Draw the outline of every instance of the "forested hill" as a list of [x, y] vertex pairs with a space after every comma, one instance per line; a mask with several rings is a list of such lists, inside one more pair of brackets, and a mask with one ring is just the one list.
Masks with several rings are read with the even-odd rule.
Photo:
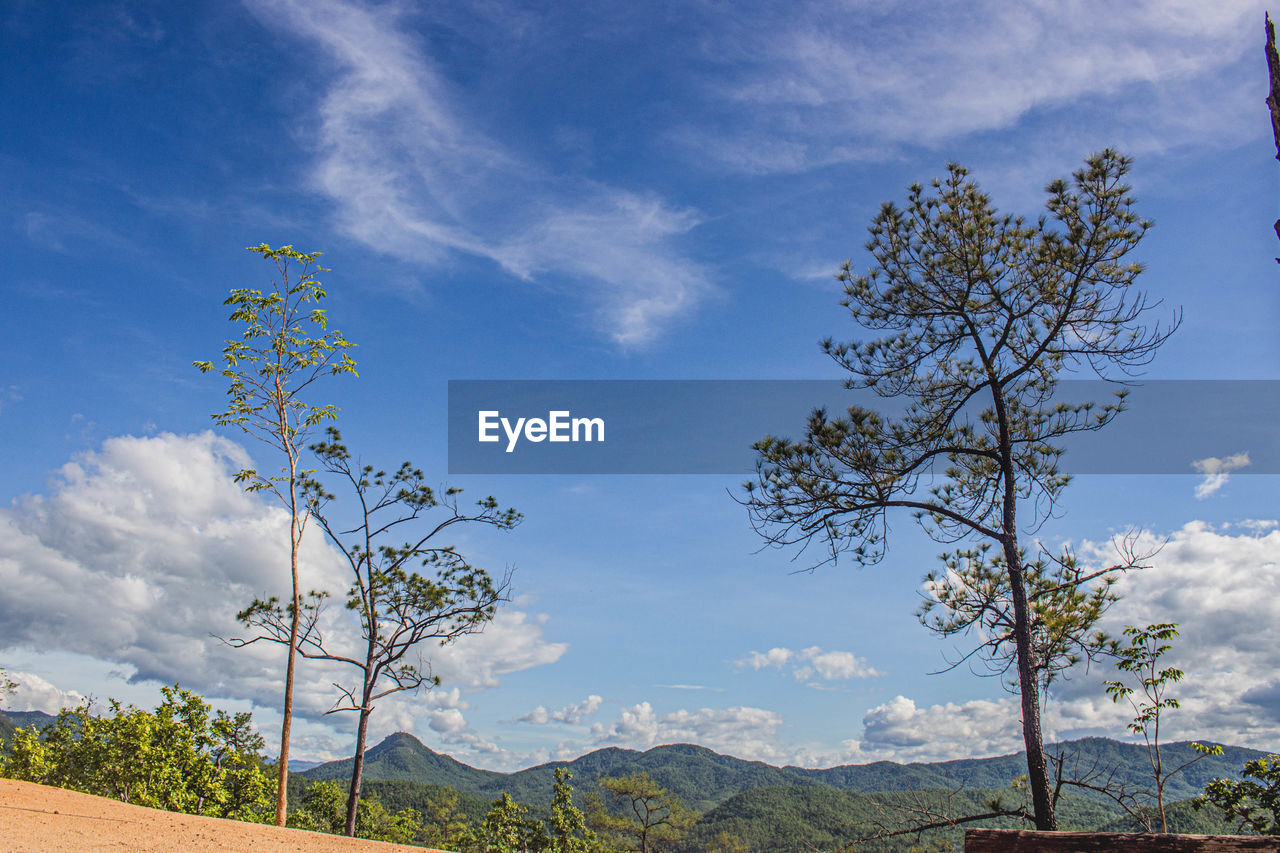
[[0, 713], [0, 738], [3, 742], [6, 750], [12, 739], [12, 734], [15, 729], [34, 725], [41, 728], [53, 722], [57, 717], [38, 711], [9, 711]]
[[[495, 798], [505, 791], [521, 802], [549, 805], [554, 768], [569, 767], [578, 786], [585, 787], [598, 776], [644, 771], [697, 811], [706, 811], [740, 793], [766, 787], [820, 786], [855, 792], [897, 791], [946, 788], [1001, 789], [1026, 770], [1022, 754], [934, 763], [901, 764], [882, 762], [817, 770], [794, 767], [779, 767], [718, 754], [703, 747], [687, 744], [659, 746], [643, 752], [616, 748], [601, 749], [568, 762], [553, 762], [509, 774], [477, 769], [431, 750], [410, 734], [396, 733], [366, 753], [365, 778], [372, 780], [407, 780], [453, 788], [459, 792]], [[1117, 768], [1118, 776], [1136, 788], [1149, 785], [1150, 771], [1145, 747], [1099, 738], [1089, 738], [1060, 745], [1082, 772], [1090, 767]], [[1194, 796], [1215, 776], [1236, 777], [1245, 761], [1265, 753], [1238, 747], [1225, 747], [1223, 756], [1208, 756], [1171, 781], [1167, 796], [1171, 801]], [[344, 778], [350, 774], [350, 759], [318, 766], [301, 774], [312, 779]], [[1164, 746], [1166, 766], [1177, 766], [1195, 755], [1188, 742]]]

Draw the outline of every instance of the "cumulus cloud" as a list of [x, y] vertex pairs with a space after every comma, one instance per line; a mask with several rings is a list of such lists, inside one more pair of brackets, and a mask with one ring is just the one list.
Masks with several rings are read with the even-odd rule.
[[[1270, 636], [1275, 601], [1280, 600], [1280, 528], [1274, 522], [1252, 520], [1218, 528], [1194, 521], [1171, 534], [1147, 570], [1126, 574], [1116, 584], [1120, 599], [1104, 618], [1103, 629], [1118, 636], [1124, 626], [1176, 621], [1180, 631], [1164, 661], [1185, 670], [1185, 680], [1169, 690], [1182, 706], [1162, 716], [1161, 735], [1164, 740], [1210, 740], [1274, 751], [1280, 739], [1280, 650]], [[901, 695], [864, 713], [862, 735], [833, 748], [816, 745], [795, 748], [794, 761], [809, 767], [880, 760], [931, 761], [1016, 752], [1022, 748], [1018, 697], [921, 706]], [[1054, 688], [1042, 721], [1047, 742], [1094, 735], [1126, 739], [1133, 711], [1112, 701], [1102, 690], [1102, 680], [1127, 678], [1110, 667], [1096, 665], [1086, 672], [1082, 666]], [[1112, 556], [1109, 543], [1083, 543], [1078, 555], [1101, 564]], [[1161, 539], [1150, 534], [1135, 546], [1140, 550], [1156, 550]]]
[[[1275, 673], [1280, 670], [1280, 651], [1268, 627], [1274, 623], [1274, 603], [1280, 599], [1280, 529], [1270, 522], [1249, 521], [1237, 525], [1216, 527], [1193, 521], [1173, 533], [1145, 571], [1124, 575], [1115, 586], [1121, 597], [1104, 619], [1103, 628], [1117, 636], [1125, 626], [1175, 621], [1181, 631], [1165, 661], [1184, 670], [1186, 679], [1169, 692], [1181, 701], [1181, 707], [1162, 720], [1161, 735], [1167, 739], [1206, 739], [1273, 750], [1280, 741], [1280, 722], [1274, 700]], [[1114, 736], [1123, 734], [1122, 722], [1109, 699], [1100, 693], [1100, 681], [1115, 674], [1095, 668], [1089, 675], [1077, 674], [1059, 688], [1057, 729], [1061, 736], [1108, 732]], [[1153, 535], [1147, 545], [1154, 547], [1160, 543]]]
[[[251, 461], [237, 444], [207, 433], [114, 438], [63, 467], [49, 494], [23, 497], [0, 513], [0, 648], [27, 647], [37, 652], [66, 651], [124, 666], [131, 682], [176, 682], [211, 697], [248, 700], [267, 710], [276, 707], [283, 692], [283, 649], [266, 643], [235, 650], [216, 639], [240, 634], [234, 615], [254, 598], [288, 591], [288, 520], [283, 510], [244, 492], [232, 475]], [[462, 638], [455, 644], [423, 650], [446, 685], [413, 700], [383, 699], [372, 723], [382, 733], [411, 727], [424, 709], [462, 711], [468, 707], [460, 690], [496, 687], [502, 675], [556, 661], [568, 645], [545, 640], [544, 618], [517, 611], [502, 611], [483, 634]], [[348, 670], [311, 663], [300, 669], [295, 690], [295, 714], [318, 722], [336, 698], [331, 682], [351, 678]], [[317, 537], [306, 537], [301, 556], [303, 575], [309, 587], [340, 590], [347, 585], [342, 559]], [[328, 611], [325, 637], [338, 645], [355, 645], [358, 635], [349, 613], [337, 606]], [[345, 729], [344, 717], [330, 718], [331, 724]], [[311, 734], [323, 740], [326, 729]]]
[[734, 663], [739, 670], [748, 667], [756, 671], [768, 668], [784, 669], [790, 667], [793, 676], [797, 681], [808, 682], [815, 678], [829, 681], [876, 677], [883, 673], [868, 665], [867, 661], [847, 651], [824, 651], [821, 647], [813, 646], [798, 651], [777, 647], [763, 653], [754, 650]]
[[1192, 462], [1193, 469], [1204, 475], [1204, 479], [1195, 487], [1195, 498], [1202, 500], [1219, 491], [1227, 482], [1231, 473], [1243, 469], [1251, 464], [1248, 452], [1244, 452], [1225, 457], [1210, 457]]
[[593, 724], [590, 735], [595, 746], [622, 746], [641, 750], [668, 743], [696, 743], [725, 754], [782, 765], [821, 767], [885, 760], [905, 762], [942, 760], [977, 755], [1007, 754], [1021, 748], [1018, 704], [1014, 697], [918, 707], [913, 700], [900, 696], [871, 709], [863, 715], [861, 736], [838, 743], [790, 743], [780, 738], [786, 727], [784, 716], [777, 711], [752, 707], [681, 709], [667, 713], [658, 713], [648, 701], [621, 710], [616, 721]]
[[[252, 648], [234, 652], [212, 637], [236, 635], [235, 613], [255, 597], [287, 588], [287, 521], [284, 511], [245, 493], [231, 477], [250, 460], [237, 445], [206, 432], [196, 436], [117, 437], [63, 467], [52, 495], [27, 497], [0, 511], [0, 579], [8, 592], [0, 602], [0, 644], [72, 651], [133, 666], [133, 680], [176, 681], [209, 693], [234, 680], [242, 697], [268, 702], [282, 688], [275, 649]], [[335, 556], [313, 542], [304, 544], [303, 569], [314, 586], [336, 588], [343, 581]]]
[[585, 717], [595, 714], [600, 708], [603, 702], [603, 697], [593, 694], [581, 702], [568, 705], [556, 711], [550, 711], [544, 706], [539, 706], [529, 713], [517, 718], [517, 722], [525, 722], [537, 725], [545, 725], [551, 722], [558, 722], [573, 725], [579, 725]]
[[[810, 0], [784, 8], [749, 2], [738, 8], [738, 30], [719, 34], [711, 60], [721, 67], [713, 85], [728, 117], [718, 133], [702, 125], [683, 130], [683, 140], [737, 169], [752, 172], [798, 170], [833, 162], [887, 158], [901, 145], [938, 145], [969, 134], [1008, 128], [1036, 114], [1077, 107], [1071, 123], [1083, 145], [1097, 145], [1098, 117], [1105, 119], [1105, 137], [1131, 151], [1161, 150], [1188, 141], [1253, 135], [1248, 111], [1258, 95], [1222, 72], [1257, 49], [1254, 35], [1264, 7], [1256, 1], [1209, 5], [1187, 0], [1172, 3], [1147, 0], [1117, 8], [1097, 2], [1011, 5], [989, 0], [948, 7], [916, 2], [894, 5], [892, 12], [839, 0]], [[1054, 122], [1054, 134], [1063, 135], [1064, 123]]]
[[548, 617], [514, 610], [501, 610], [481, 633], [466, 636], [432, 652], [432, 671], [447, 684], [458, 684], [471, 688], [490, 688], [500, 686], [500, 676], [554, 663], [568, 650], [568, 643], [547, 641], [544, 628]]
[[794, 653], [789, 649], [776, 647], [763, 654], [753, 650], [746, 656], [735, 663], [740, 668], [749, 666], [756, 671], [769, 667], [781, 668], [792, 659]]
[[442, 743], [460, 747], [482, 755], [499, 756], [505, 754], [505, 750], [497, 744], [481, 736], [469, 725], [461, 711], [456, 708], [448, 708], [430, 711], [427, 716], [429, 727], [436, 733]]
[[856, 754], [865, 759], [871, 756], [892, 756], [895, 761], [931, 761], [971, 755], [993, 755], [1011, 752], [1021, 748], [1020, 716], [1017, 699], [1013, 697], [934, 705], [921, 708], [911, 699], [898, 695], [889, 702], [871, 709], [863, 716], [864, 735], [856, 744]]
[[688, 314], [711, 288], [701, 269], [676, 248], [673, 241], [699, 224], [699, 216], [650, 194], [629, 191], [593, 181], [552, 176], [475, 127], [458, 92], [422, 50], [400, 10], [390, 5], [372, 7], [335, 0], [255, 0], [249, 4], [267, 26], [282, 28], [321, 48], [334, 75], [320, 103], [315, 183], [335, 202], [341, 227], [354, 238], [376, 249], [422, 265], [437, 266], [460, 254], [490, 259], [515, 276], [547, 286], [571, 287], [592, 306], [602, 327], [621, 346], [644, 344], [674, 319]]
[[677, 743], [695, 743], [723, 753], [765, 760], [776, 760], [789, 755], [777, 745], [777, 731], [784, 724], [781, 713], [765, 709], [740, 706], [723, 709], [704, 708], [694, 711], [683, 709], [664, 714], [656, 712], [648, 701], [621, 710], [619, 718], [615, 722], [593, 724], [591, 734], [596, 746], [613, 745], [644, 749], [660, 744]]
[[62, 690], [40, 676], [32, 673], [20, 671], [8, 671], [8, 677], [17, 684], [16, 690], [4, 701], [4, 707], [21, 710], [35, 710], [51, 714], [55, 714], [64, 708], [73, 708], [84, 703], [87, 697], [73, 690]]

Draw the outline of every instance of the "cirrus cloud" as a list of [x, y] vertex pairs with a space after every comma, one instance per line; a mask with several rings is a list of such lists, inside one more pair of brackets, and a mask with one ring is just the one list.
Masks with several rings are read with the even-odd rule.
[[317, 107], [319, 128], [313, 181], [334, 202], [341, 229], [373, 249], [434, 269], [460, 254], [489, 259], [517, 278], [573, 294], [590, 305], [601, 328], [621, 347], [647, 344], [672, 322], [690, 313], [713, 288], [703, 270], [677, 248], [674, 241], [700, 224], [696, 212], [668, 204], [653, 193], [623, 189], [587, 179], [555, 176], [475, 127], [461, 96], [412, 36], [406, 10], [332, 0], [254, 0], [248, 4], [265, 25], [283, 30], [321, 49], [331, 80]]

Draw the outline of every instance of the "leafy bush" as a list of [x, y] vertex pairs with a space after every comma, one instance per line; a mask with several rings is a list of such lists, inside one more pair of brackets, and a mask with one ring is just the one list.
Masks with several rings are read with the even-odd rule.
[[39, 732], [33, 727], [14, 731], [11, 754], [0, 763], [0, 772], [9, 778], [66, 788], [130, 803], [179, 812], [260, 822], [273, 817], [269, 799], [271, 784], [263, 771], [262, 738], [253, 731], [249, 712], [230, 715], [220, 710], [211, 716], [211, 707], [197, 695], [176, 685], [162, 688], [164, 700], [153, 713], [109, 699], [109, 713], [97, 717], [89, 704], [61, 711], [53, 724]]
[[1238, 821], [1241, 828], [1247, 827], [1261, 834], [1270, 835], [1280, 834], [1280, 755], [1272, 755], [1245, 762], [1242, 780], [1214, 779], [1206, 786], [1204, 796], [1195, 802], [1198, 809], [1210, 804], [1220, 809], [1226, 818]]
[[[344, 834], [346, 824], [347, 792], [335, 781], [327, 780], [313, 783], [304, 790], [300, 807], [288, 815], [287, 825], [291, 827], [334, 834]], [[414, 809], [404, 809], [393, 814], [384, 807], [376, 796], [360, 798], [357, 810], [356, 837], [372, 840], [404, 844], [416, 842], [423, 829], [421, 815]]]

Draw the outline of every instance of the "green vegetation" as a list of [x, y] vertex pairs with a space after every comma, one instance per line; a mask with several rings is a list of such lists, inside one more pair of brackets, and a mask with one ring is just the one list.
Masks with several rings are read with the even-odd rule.
[[574, 805], [570, 772], [560, 767], [554, 774], [551, 815], [545, 823], [532, 815], [529, 807], [516, 803], [506, 792], [495, 802], [477, 829], [465, 830], [457, 836], [453, 843], [458, 853], [608, 853], [612, 848], [601, 842], [587, 825], [583, 812]]
[[[290, 513], [290, 561], [291, 595], [288, 610], [290, 623], [277, 786], [276, 823], [282, 826], [285, 821], [294, 678], [301, 607], [298, 553], [308, 516], [299, 492], [307, 473], [301, 466], [301, 451], [312, 428], [337, 416], [333, 405], [313, 405], [302, 398], [315, 381], [325, 375], [356, 374], [355, 363], [346, 350], [354, 346], [337, 331], [329, 331], [326, 311], [313, 306], [327, 295], [315, 275], [326, 270], [317, 264], [320, 253], [301, 253], [287, 245], [274, 250], [265, 243], [248, 249], [274, 264], [277, 274], [270, 293], [244, 288], [233, 289], [224, 304], [234, 307], [229, 321], [244, 325], [241, 340], [227, 340], [222, 353], [223, 367], [219, 374], [228, 382], [228, 408], [211, 416], [219, 426], [234, 426], [269, 446], [285, 460], [280, 473], [264, 477], [252, 468], [239, 471], [235, 478], [249, 491], [271, 492]], [[203, 374], [215, 369], [212, 361], [196, 361], [195, 365]]]
[[913, 185], [905, 210], [887, 202], [869, 228], [874, 269], [857, 276], [847, 261], [838, 277], [844, 284], [844, 305], [856, 326], [884, 336], [864, 342], [822, 344], [825, 353], [850, 374], [847, 383], [903, 402], [903, 414], [890, 418], [856, 405], [836, 419], [817, 409], [800, 441], [768, 436], [756, 443], [757, 477], [745, 486], [752, 523], [767, 542], [780, 546], [822, 544], [831, 563], [845, 554], [860, 563], [878, 563], [885, 553], [889, 511], [909, 510], [932, 537], [949, 546], [962, 540], [981, 543], [943, 556], [948, 570], [927, 583], [939, 612], [927, 622], [945, 636], [969, 632], [980, 640], [968, 659], [984, 660], [997, 672], [1016, 671], [1029, 784], [1037, 829], [1057, 827], [1040, 726], [1041, 690], [1058, 669], [1106, 648], [1093, 626], [1110, 601], [1105, 577], [1139, 565], [1139, 555], [1122, 552], [1120, 563], [1106, 570], [1083, 571], [1070, 553], [1028, 560], [1018, 534], [1051, 513], [1069, 480], [1058, 465], [1063, 436], [1102, 428], [1122, 410], [1123, 394], [1108, 404], [1058, 402], [1052, 398], [1062, 373], [1080, 369], [1103, 378], [1147, 364], [1172, 330], [1144, 324], [1148, 299], [1131, 288], [1142, 268], [1126, 259], [1150, 225], [1135, 214], [1125, 179], [1131, 161], [1106, 149], [1066, 180], [1048, 186], [1047, 216], [1033, 223], [998, 213], [958, 164], [928, 193]]
[[655, 782], [644, 771], [623, 776], [598, 778], [597, 782], [606, 797], [593, 794], [587, 798], [589, 821], [598, 832], [636, 849], [641, 853], [653, 853], [674, 848], [697, 820], [697, 815], [685, 807], [677, 797]]
[[1280, 755], [1273, 754], [1245, 762], [1240, 780], [1216, 778], [1207, 785], [1203, 797], [1196, 801], [1196, 809], [1211, 805], [1221, 810], [1225, 818], [1241, 828], [1249, 828], [1261, 834], [1280, 834]]
[[[476, 770], [432, 751], [402, 732], [369, 750], [369, 770], [403, 774], [399, 779], [368, 779], [357, 807], [356, 836], [475, 853], [618, 853], [648, 849], [684, 853], [779, 853], [841, 850], [849, 841], [928, 813], [955, 817], [981, 812], [998, 798], [1007, 806], [1025, 804], [1025, 790], [1006, 787], [1023, 767], [1021, 755], [908, 765], [885, 762], [816, 770], [751, 763], [687, 745], [657, 747], [646, 752], [607, 748], [575, 760], [509, 774]], [[36, 712], [8, 712], [28, 728], [15, 732], [13, 755], [0, 765], [5, 775], [172, 810], [258, 821], [271, 820], [269, 770], [247, 714], [214, 713], [198, 696], [174, 686], [154, 713], [111, 703], [109, 714], [96, 718], [84, 706], [53, 717]], [[1280, 778], [1280, 758], [1230, 746], [1167, 781], [1166, 821], [1171, 832], [1230, 835], [1248, 812], [1245, 828], [1274, 830]], [[345, 833], [350, 760], [290, 776], [288, 826]], [[1082, 765], [1114, 767], [1116, 784], [1154, 792], [1146, 747], [1090, 738], [1054, 748]], [[1058, 801], [1062, 829], [1113, 832], [1145, 831], [1144, 824], [1105, 795], [1087, 791]], [[944, 850], [961, 837], [956, 827], [864, 841], [858, 851]], [[579, 809], [569, 781], [602, 766], [616, 768], [600, 780], [615, 806], [601, 821], [602, 796], [588, 797]], [[1200, 755], [1191, 743], [1162, 744], [1167, 761], [1180, 764]], [[674, 791], [696, 789], [709, 804], [695, 820]], [[1019, 822], [1006, 816], [969, 825], [1013, 828]], [[1190, 799], [1208, 784], [1211, 796], [1194, 805]], [[444, 781], [435, 784], [402, 778], [413, 773]], [[1242, 784], [1233, 778], [1242, 762], [1248, 775]], [[638, 833], [648, 813], [650, 833]]]
[[[308, 786], [303, 793], [300, 806], [287, 816], [287, 825], [291, 827], [335, 834], [353, 835], [347, 829], [347, 806], [348, 794], [334, 781], [319, 781]], [[393, 814], [386, 809], [376, 795], [359, 799], [354, 836], [367, 839], [404, 844], [416, 842], [423, 831], [421, 814], [414, 809], [403, 809]]]
[[[1135, 712], [1134, 721], [1127, 726], [1131, 732], [1142, 735], [1147, 748], [1152, 780], [1155, 786], [1154, 801], [1162, 833], [1168, 833], [1169, 827], [1165, 805], [1165, 789], [1169, 780], [1209, 755], [1222, 755], [1222, 747], [1191, 744], [1199, 755], [1167, 770], [1160, 737], [1161, 712], [1181, 707], [1177, 699], [1167, 695], [1168, 686], [1180, 682], [1185, 674], [1175, 667], [1159, 668], [1159, 658], [1172, 648], [1167, 642], [1178, 635], [1175, 623], [1159, 623], [1140, 628], [1127, 625], [1123, 632], [1128, 641], [1127, 645], [1115, 645], [1116, 667], [1122, 672], [1137, 676], [1140, 691], [1120, 681], [1104, 681], [1106, 692], [1117, 702], [1127, 700]], [[1132, 794], [1119, 790], [1104, 789], [1150, 832], [1154, 828], [1147, 791]]]
[[[584, 756], [568, 764], [575, 774], [590, 778], [593, 768], [610, 767], [615, 777], [648, 772], [651, 780], [670, 791], [698, 789], [702, 799], [710, 804], [682, 838], [668, 847], [674, 853], [741, 853], [834, 850], [885, 825], [897, 825], [923, 808], [954, 816], [983, 812], [993, 798], [1023, 797], [1006, 786], [1025, 766], [1020, 755], [909, 765], [881, 762], [820, 770], [775, 767], [716, 754], [699, 746], [673, 745], [640, 752], [610, 748]], [[412, 807], [424, 816], [421, 842], [466, 853], [487, 853], [484, 843], [538, 844], [550, 818], [547, 778], [567, 765], [545, 765], [509, 775], [478, 770], [438, 755], [402, 732], [370, 751], [370, 773], [393, 766], [447, 780], [443, 783], [505, 792], [487, 811], [481, 794], [452, 792], [448, 787], [401, 781], [372, 781], [368, 784], [393, 811]], [[1230, 747], [1168, 781], [1166, 813], [1171, 832], [1232, 833], [1234, 823], [1195, 811], [1189, 802], [1215, 774], [1228, 774], [1244, 760], [1264, 755], [1256, 751]], [[1114, 767], [1114, 780], [1134, 791], [1152, 785], [1146, 747], [1094, 738], [1056, 746], [1055, 751], [1082, 765]], [[1060, 799], [1059, 813], [1062, 829], [1122, 832], [1142, 831], [1142, 825], [1104, 794], [1086, 791]], [[943, 829], [865, 842], [857, 850], [877, 851], [942, 850], [951, 842], [959, 849], [960, 829]], [[640, 844], [595, 822], [597, 847], [587, 850], [638, 849]], [[1168, 761], [1182, 763], [1200, 755], [1191, 743], [1163, 744]], [[1006, 816], [970, 825], [1012, 828], [1024, 824]], [[488, 837], [479, 830], [488, 815]], [[307, 773], [324, 773], [324, 766]]]
[[198, 696], [175, 685], [162, 688], [164, 700], [152, 713], [110, 699], [108, 715], [95, 716], [88, 705], [62, 711], [42, 732], [33, 726], [14, 732], [11, 752], [4, 759], [0, 771], [8, 778], [62, 787], [126, 802], [173, 811], [260, 822], [271, 819], [270, 786], [261, 752], [263, 741], [251, 728], [250, 714], [215, 712]]
[[[676, 848], [679, 853], [699, 853], [712, 849], [718, 836], [734, 836], [752, 853], [809, 853], [815, 850], [838, 850], [852, 838], [870, 834], [880, 824], [896, 824], [903, 816], [913, 814], [922, 806], [959, 815], [983, 811], [990, 800], [1010, 791], [935, 789], [887, 793], [863, 793], [819, 787], [766, 787], [734, 796], [701, 817], [683, 843]], [[1062, 797], [1058, 811], [1063, 831], [1137, 832], [1132, 820], [1117, 805], [1078, 796]], [[867, 841], [856, 846], [859, 853], [904, 853], [915, 846], [951, 842], [956, 850], [962, 849], [962, 827]], [[1168, 813], [1172, 831], [1208, 834], [1230, 832], [1227, 823], [1198, 816], [1188, 801], [1169, 805]], [[990, 828], [1022, 828], [1025, 824], [1012, 818], [999, 818], [970, 824]]]

